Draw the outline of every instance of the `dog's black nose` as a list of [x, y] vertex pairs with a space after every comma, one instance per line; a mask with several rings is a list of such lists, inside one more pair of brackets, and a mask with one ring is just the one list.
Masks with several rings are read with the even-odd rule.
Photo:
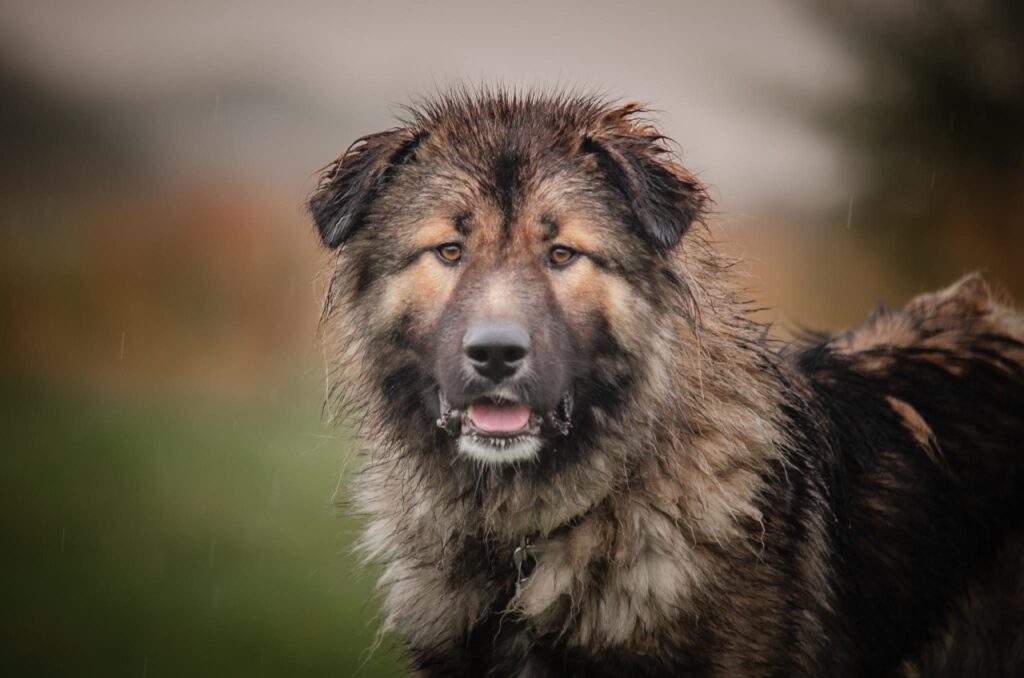
[[493, 381], [498, 382], [514, 374], [523, 362], [530, 348], [530, 337], [528, 331], [521, 324], [510, 321], [487, 321], [472, 325], [464, 336], [463, 345], [464, 352], [470, 363], [479, 374]]

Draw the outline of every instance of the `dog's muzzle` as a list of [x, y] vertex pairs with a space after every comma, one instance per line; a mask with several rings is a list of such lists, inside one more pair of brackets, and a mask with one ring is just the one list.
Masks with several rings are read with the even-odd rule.
[[573, 395], [571, 390], [562, 395], [555, 409], [543, 413], [537, 412], [525, 404], [497, 398], [480, 398], [463, 409], [454, 409], [440, 389], [438, 393], [440, 414], [437, 425], [458, 441], [460, 452], [485, 462], [496, 463], [520, 461], [534, 457], [542, 446], [544, 440], [569, 435], [571, 430], [571, 418], [573, 410]]

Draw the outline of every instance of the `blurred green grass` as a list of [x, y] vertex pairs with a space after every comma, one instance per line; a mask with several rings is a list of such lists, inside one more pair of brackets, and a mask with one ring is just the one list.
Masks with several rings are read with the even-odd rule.
[[0, 465], [3, 595], [6, 610], [1, 627], [5, 641], [0, 670], [4, 675], [202, 676], [327, 675], [393, 676], [402, 673], [397, 652], [388, 642], [370, 655], [377, 627], [377, 607], [371, 593], [374, 572], [362, 571], [347, 550], [359, 524], [331, 506], [347, 443], [320, 422], [320, 407], [312, 387], [295, 388], [253, 404], [168, 396], [112, 395], [22, 383], [0, 386], [0, 429], [5, 439]]

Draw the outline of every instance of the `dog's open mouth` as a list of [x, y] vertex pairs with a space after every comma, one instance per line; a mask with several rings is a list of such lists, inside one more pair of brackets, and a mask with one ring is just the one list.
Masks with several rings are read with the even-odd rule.
[[539, 418], [533, 414], [529, 406], [519, 403], [510, 403], [492, 400], [481, 400], [470, 405], [464, 414], [462, 432], [495, 437], [512, 437], [528, 434], [536, 435], [540, 433]]
[[459, 451], [468, 456], [490, 463], [505, 463], [526, 460], [535, 457], [543, 445], [544, 439], [569, 434], [573, 403], [571, 391], [564, 394], [555, 409], [545, 413], [535, 412], [528, 404], [496, 398], [482, 398], [474, 401], [464, 409], [454, 409], [448, 402], [443, 393], [439, 390], [440, 417], [436, 424], [458, 440]]

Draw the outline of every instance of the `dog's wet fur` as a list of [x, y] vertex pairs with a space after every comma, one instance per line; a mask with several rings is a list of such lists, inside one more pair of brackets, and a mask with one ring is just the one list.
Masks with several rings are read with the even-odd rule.
[[[779, 347], [749, 315], [727, 260], [716, 253], [703, 222], [709, 199], [640, 108], [575, 94], [524, 94], [495, 90], [451, 92], [411, 108], [399, 127], [361, 138], [324, 172], [309, 209], [334, 262], [321, 327], [329, 362], [330, 407], [355, 413], [365, 460], [353, 486], [353, 505], [369, 520], [360, 545], [369, 560], [383, 564], [384, 627], [403, 639], [413, 671], [437, 676], [655, 676], [1024, 675], [1024, 318], [994, 298], [982, 278], [970, 275], [943, 291], [914, 298], [903, 310], [879, 311], [862, 327]], [[473, 357], [470, 331], [483, 327], [500, 338], [484, 345], [517, 351]], [[487, 433], [487, 411], [503, 415], [500, 434]]]

